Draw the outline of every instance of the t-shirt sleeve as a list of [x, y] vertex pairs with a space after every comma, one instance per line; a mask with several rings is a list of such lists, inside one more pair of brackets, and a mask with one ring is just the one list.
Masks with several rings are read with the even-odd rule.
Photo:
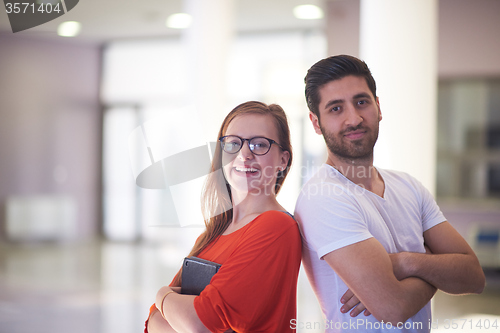
[[432, 195], [418, 180], [414, 179], [415, 187], [419, 193], [420, 200], [421, 210], [422, 227], [424, 232], [429, 229], [447, 220], [444, 215], [441, 211], [434, 198]]
[[304, 245], [317, 253], [320, 260], [327, 254], [338, 249], [367, 239], [373, 237], [368, 228], [358, 202], [340, 186], [333, 184], [322, 184], [321, 191], [321, 195], [313, 195], [310, 189], [304, 188], [300, 195], [296, 205], [295, 216], [299, 224], [304, 241]]
[[289, 322], [294, 317], [295, 313], [290, 313], [289, 309], [295, 310], [296, 283], [301, 259], [301, 238], [296, 222], [288, 214], [273, 211], [262, 214], [242, 235], [237, 247], [224, 263], [217, 274], [212, 279], [210, 283], [194, 301], [195, 309], [200, 319], [206, 327], [212, 331], [224, 331], [230, 328], [237, 331], [255, 332], [260, 331], [282, 331], [275, 326], [285, 319]]

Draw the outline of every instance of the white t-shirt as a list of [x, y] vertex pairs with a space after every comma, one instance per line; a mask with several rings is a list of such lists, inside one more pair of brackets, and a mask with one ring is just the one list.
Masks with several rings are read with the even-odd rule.
[[399, 323], [400, 329], [378, 321], [371, 315], [367, 317], [362, 314], [354, 318], [340, 312], [340, 297], [349, 289], [331, 267], [322, 259], [326, 254], [343, 247], [374, 237], [382, 244], [388, 253], [409, 252], [425, 253], [423, 232], [446, 220], [431, 194], [417, 180], [405, 173], [387, 170], [377, 169], [386, 184], [383, 198], [353, 183], [330, 165], [324, 164], [318, 171], [304, 186], [297, 201], [294, 215], [299, 224], [303, 238], [303, 265], [326, 318], [324, 325], [327, 332], [430, 332], [431, 314], [430, 302], [414, 316], [404, 323]]

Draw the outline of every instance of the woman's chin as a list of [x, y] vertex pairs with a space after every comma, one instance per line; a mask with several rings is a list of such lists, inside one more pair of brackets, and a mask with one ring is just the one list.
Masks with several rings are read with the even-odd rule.
[[237, 194], [239, 197], [260, 196], [266, 196], [275, 195], [274, 190], [272, 186], [253, 186], [249, 185], [247, 186], [240, 184], [231, 184], [231, 189], [233, 194]]

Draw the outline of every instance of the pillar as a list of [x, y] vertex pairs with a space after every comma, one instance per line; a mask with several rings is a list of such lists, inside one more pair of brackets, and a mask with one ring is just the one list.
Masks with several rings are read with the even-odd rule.
[[375, 149], [375, 165], [380, 167], [405, 171], [416, 177], [434, 194], [435, 188], [437, 100], [437, 0], [361, 0], [360, 9], [360, 56], [369, 66], [375, 79], [383, 118], [380, 124], [379, 139]]
[[190, 102], [195, 105], [205, 130], [204, 134], [208, 141], [215, 139], [223, 119], [230, 110], [227, 104], [226, 71], [229, 54], [234, 32], [234, 0], [184, 0], [184, 11], [192, 16], [192, 25], [183, 33], [183, 38], [186, 48], [186, 55], [188, 59], [189, 78], [192, 89], [189, 95]]

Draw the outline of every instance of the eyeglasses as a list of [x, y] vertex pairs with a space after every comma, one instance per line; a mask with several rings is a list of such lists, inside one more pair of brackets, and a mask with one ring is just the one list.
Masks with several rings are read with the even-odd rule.
[[247, 141], [249, 148], [253, 154], [258, 155], [264, 155], [268, 153], [271, 148], [272, 144], [276, 144], [278, 146], [283, 150], [286, 150], [280, 144], [273, 140], [263, 137], [255, 137], [248, 139], [244, 139], [238, 136], [233, 135], [230, 135], [219, 138], [223, 151], [230, 154], [234, 154], [238, 153], [241, 149], [244, 141]]

